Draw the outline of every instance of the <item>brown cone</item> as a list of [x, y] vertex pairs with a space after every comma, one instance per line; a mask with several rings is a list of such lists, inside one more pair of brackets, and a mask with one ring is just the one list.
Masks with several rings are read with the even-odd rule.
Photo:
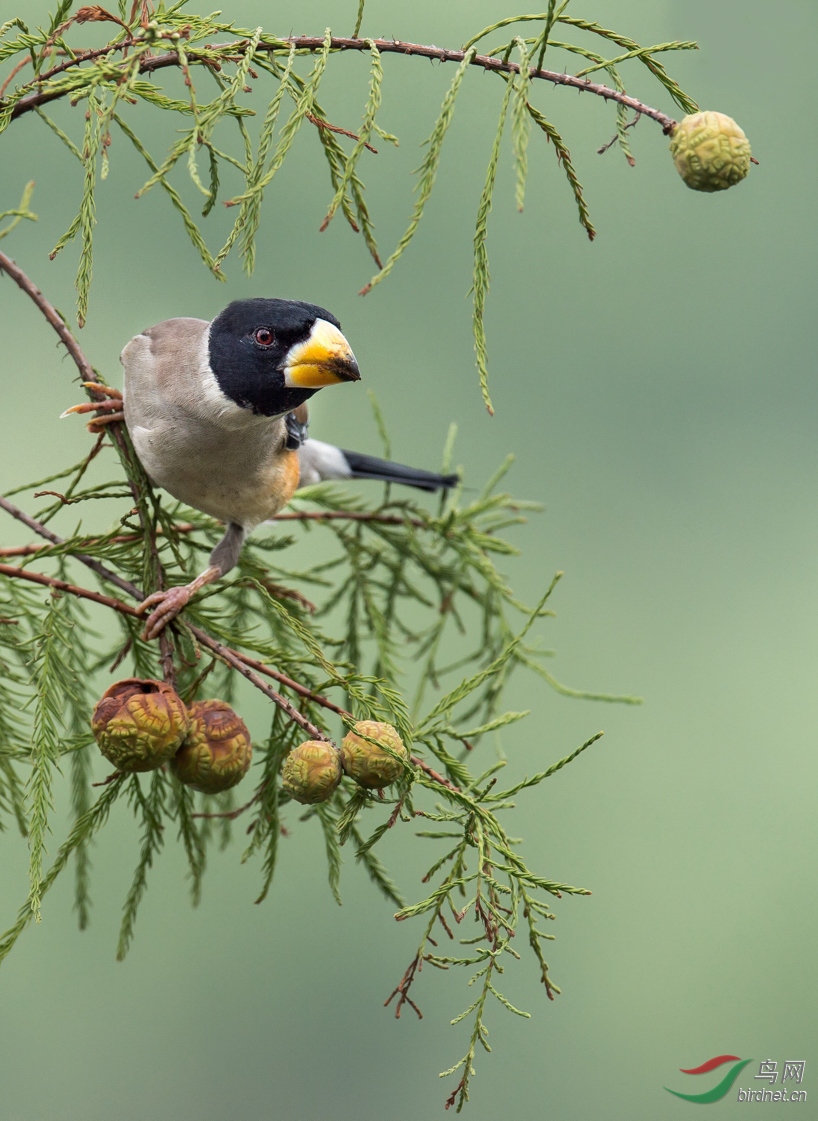
[[158, 680], [130, 678], [114, 683], [103, 695], [95, 707], [91, 724], [93, 733], [103, 755], [120, 771], [141, 772], [155, 769], [171, 758], [178, 749], [188, 729], [188, 716], [183, 701], [170, 686]]
[[243, 778], [250, 766], [252, 755], [251, 739], [246, 725], [230, 706], [224, 701], [213, 699], [193, 703], [189, 708], [190, 727], [180, 749], [171, 762], [171, 768], [182, 782], [201, 792], [211, 794], [222, 792], [236, 785]]

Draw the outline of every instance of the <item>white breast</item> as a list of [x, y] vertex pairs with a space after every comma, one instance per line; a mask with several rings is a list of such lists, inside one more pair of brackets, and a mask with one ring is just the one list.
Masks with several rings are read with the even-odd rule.
[[221, 392], [209, 366], [207, 322], [193, 319], [168, 320], [133, 338], [123, 350], [125, 420], [137, 454], [151, 480], [187, 504], [223, 521], [233, 521], [248, 529], [276, 513], [280, 507], [277, 482], [281, 469], [281, 454], [285, 433], [282, 419], [253, 416], [251, 411], [237, 406]]

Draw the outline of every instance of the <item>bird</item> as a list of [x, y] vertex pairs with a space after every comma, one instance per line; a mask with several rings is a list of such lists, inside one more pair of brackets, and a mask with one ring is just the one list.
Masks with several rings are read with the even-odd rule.
[[72, 407], [62, 415], [98, 409], [106, 413], [88, 425], [93, 430], [115, 421], [124, 421], [137, 455], [151, 482], [182, 502], [226, 524], [225, 533], [210, 555], [208, 567], [188, 584], [150, 594], [136, 609], [147, 616], [143, 638], [156, 639], [199, 590], [227, 574], [237, 563], [246, 537], [257, 525], [274, 519], [300, 487], [328, 479], [371, 479], [403, 484], [432, 492], [454, 486], [460, 480], [456, 474], [438, 474], [336, 447], [309, 437], [307, 401], [323, 387], [360, 381], [358, 363], [336, 317], [320, 306], [297, 300], [257, 297], [233, 301], [211, 321], [187, 317], [169, 318], [135, 335], [122, 349], [123, 392], [97, 383], [85, 383], [108, 399]]

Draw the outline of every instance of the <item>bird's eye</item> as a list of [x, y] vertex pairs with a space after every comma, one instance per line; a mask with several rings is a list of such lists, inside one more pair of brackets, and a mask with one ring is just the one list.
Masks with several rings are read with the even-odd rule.
[[268, 347], [272, 345], [274, 341], [274, 334], [272, 330], [266, 327], [260, 327], [255, 330], [254, 335], [255, 340], [260, 346]]

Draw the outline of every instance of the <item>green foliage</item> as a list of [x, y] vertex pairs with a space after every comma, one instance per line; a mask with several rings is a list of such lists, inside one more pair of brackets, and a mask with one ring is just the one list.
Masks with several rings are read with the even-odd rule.
[[[0, 829], [11, 823], [29, 839], [30, 894], [0, 944], [1, 962], [32, 919], [39, 921], [43, 897], [73, 859], [78, 925], [90, 922], [90, 845], [117, 805], [133, 813], [140, 837], [135, 872], [124, 902], [117, 957], [127, 954], [151, 868], [173, 835], [186, 853], [192, 902], [199, 903], [211, 847], [227, 847], [236, 819], [246, 836], [241, 860], [259, 865], [259, 904], [270, 893], [284, 835], [310, 828], [322, 831], [331, 891], [339, 903], [344, 860], [351, 853], [397, 914], [421, 928], [417, 950], [390, 1000], [418, 1011], [413, 986], [423, 965], [466, 971], [477, 997], [451, 1023], [471, 1023], [466, 1052], [443, 1076], [458, 1076], [446, 1106], [466, 1103], [478, 1047], [487, 1051], [487, 1011], [497, 1007], [524, 1017], [501, 989], [505, 966], [522, 955], [521, 929], [549, 999], [556, 993], [543, 948], [553, 898], [589, 892], [529, 868], [505, 825], [516, 796], [538, 786], [597, 741], [599, 733], [543, 771], [496, 790], [505, 761], [500, 733], [529, 714], [505, 709], [502, 696], [513, 674], [531, 671], [560, 694], [633, 703], [635, 698], [582, 693], [557, 682], [536, 639], [558, 577], [533, 608], [516, 598], [502, 567], [517, 550], [503, 534], [537, 507], [499, 490], [510, 459], [474, 498], [457, 487], [434, 509], [385, 493], [372, 505], [331, 484], [305, 488], [273, 528], [251, 537], [233, 574], [193, 600], [158, 646], [144, 641], [132, 606], [147, 592], [191, 579], [222, 533], [217, 522], [153, 492], [122, 425], [114, 424], [78, 463], [21, 491], [61, 484], [34, 520], [3, 500], [43, 541], [0, 568]], [[358, 0], [353, 37], [288, 38], [191, 13], [187, 3], [118, 4], [118, 14], [63, 0], [45, 29], [31, 30], [18, 18], [0, 26], [0, 60], [15, 76], [0, 103], [0, 132], [35, 113], [81, 168], [78, 211], [53, 253], [79, 238], [77, 321], [86, 319], [92, 278], [96, 191], [116, 162], [111, 131], [132, 143], [150, 171], [139, 195], [161, 185], [206, 267], [218, 280], [234, 247], [251, 273], [265, 197], [305, 123], [310, 125], [327, 161], [331, 192], [322, 230], [340, 210], [379, 268], [363, 292], [385, 280], [415, 236], [435, 184], [458, 99], [475, 67], [504, 82], [475, 223], [473, 284], [475, 345], [482, 393], [489, 408], [485, 307], [489, 283], [488, 226], [509, 117], [516, 205], [524, 203], [532, 122], [552, 145], [589, 238], [595, 234], [570, 152], [548, 113], [534, 103], [547, 80], [614, 101], [616, 140], [629, 160], [627, 108], [671, 127], [672, 119], [625, 95], [619, 65], [639, 61], [684, 111], [696, 108], [654, 56], [694, 43], [665, 43], [646, 48], [595, 23], [566, 15], [570, 0], [549, 0], [546, 13], [511, 16], [486, 27], [457, 51], [360, 37], [366, 0]], [[269, 730], [257, 744], [246, 799], [195, 794], [164, 769], [145, 775], [109, 774], [91, 796], [99, 758], [88, 730], [94, 695], [103, 689], [103, 670], [173, 680], [185, 701], [212, 695], [240, 705], [242, 675], [271, 700]], [[385, 77], [383, 55], [397, 51], [456, 64], [417, 173], [414, 205], [405, 232], [382, 264], [360, 172], [376, 139], [398, 143], [379, 121]], [[410, 752], [401, 776], [386, 792], [366, 791], [346, 776], [329, 801], [302, 810], [280, 786], [280, 770], [288, 753], [306, 738], [338, 739], [359, 718], [394, 723]], [[368, 55], [369, 81], [357, 134], [331, 122], [318, 96], [334, 55], [349, 49]], [[375, 850], [393, 828], [433, 843], [420, 897], [408, 904]], [[80, 524], [63, 540], [47, 527], [65, 507], [114, 502], [110, 532], [89, 536]], [[177, 137], [163, 159], [149, 153], [129, 119], [139, 103], [174, 120]], [[47, 847], [60, 773], [67, 770], [72, 825], [49, 866]], [[221, 249], [211, 250], [195, 209], [207, 220], [222, 192], [234, 222]], [[75, 41], [78, 25], [107, 22], [114, 33], [106, 46], [82, 53]], [[43, 107], [64, 97], [83, 110], [82, 127], [64, 130]], [[30, 213], [31, 183], [17, 208], [0, 214], [2, 238]], [[258, 123], [246, 96], [264, 80], [273, 86]], [[161, 69], [179, 70], [185, 95], [174, 99], [159, 82]], [[576, 55], [588, 65], [576, 75], [541, 69], [553, 55], [555, 68]], [[56, 312], [46, 317], [67, 345], [76, 345]], [[619, 52], [607, 58], [587, 46], [595, 37]], [[389, 455], [387, 426], [373, 397], [376, 422]], [[561, 28], [582, 33], [579, 44], [554, 38]], [[443, 452], [443, 469], [450, 470], [455, 428]], [[588, 76], [603, 70], [614, 87], [596, 86]], [[84, 381], [92, 368], [72, 349]], [[86, 588], [91, 571], [101, 590]]]
[[29, 206], [32, 197], [34, 186], [34, 182], [29, 182], [26, 186], [19, 207], [13, 209], [0, 212], [0, 220], [7, 218], [11, 218], [10, 222], [0, 230], [0, 240], [6, 237], [19, 223], [23, 218], [32, 221], [37, 221], [37, 216], [30, 211]]
[[[221, 531], [213, 519], [154, 495], [125, 446], [122, 462], [139, 495], [144, 524], [131, 522], [132, 493], [115, 479], [82, 488], [87, 458], [61, 475], [78, 507], [103, 493], [126, 511], [108, 535], [89, 537], [81, 532], [22, 558], [19, 569], [1, 576], [2, 607], [16, 623], [0, 629], [9, 667], [0, 684], [5, 817], [28, 818], [32, 885], [27, 909], [0, 942], [2, 959], [71, 855], [76, 859], [76, 910], [81, 928], [89, 923], [89, 842], [118, 800], [130, 806], [141, 836], [133, 882], [125, 898], [117, 957], [127, 954], [150, 871], [173, 827], [187, 856], [193, 903], [199, 902], [209, 848], [224, 843], [223, 828], [240, 816], [249, 836], [242, 859], [260, 864], [260, 903], [270, 892], [284, 828], [319, 826], [326, 848], [330, 889], [339, 903], [344, 855], [349, 850], [381, 893], [397, 908], [396, 919], [424, 923], [416, 960], [442, 968], [476, 966], [482, 995], [465, 1015], [474, 1019], [473, 1043], [484, 1039], [484, 1019], [491, 1002], [512, 1008], [499, 987], [505, 960], [520, 956], [510, 942], [520, 916], [553, 916], [545, 899], [583, 891], [530, 870], [502, 821], [516, 794], [547, 779], [598, 737], [548, 769], [496, 792], [497, 777], [506, 764], [497, 738], [502, 729], [529, 715], [502, 709], [503, 690], [516, 669], [535, 669], [548, 677], [533, 631], [548, 614], [556, 577], [534, 608], [519, 602], [498, 565], [517, 551], [502, 535], [537, 507], [498, 490], [509, 462], [469, 502], [456, 490], [435, 510], [388, 496], [372, 507], [332, 484], [303, 489], [275, 530], [256, 533], [245, 546], [237, 571], [190, 604], [172, 636], [180, 694], [188, 701], [201, 695], [232, 697], [236, 673], [225, 662], [205, 657], [202, 633], [283, 675], [282, 690], [321, 734], [337, 739], [356, 718], [386, 719], [397, 727], [413, 754], [401, 780], [382, 797], [345, 780], [329, 802], [302, 811], [280, 787], [279, 772], [287, 753], [305, 738], [303, 728], [274, 706], [267, 738], [255, 744], [254, 790], [242, 806], [191, 792], [163, 769], [146, 776], [111, 775], [98, 800], [92, 802], [89, 722], [95, 673], [104, 666], [151, 677], [161, 673], [155, 649], [140, 639], [141, 621], [115, 610], [116, 632], [91, 631], [84, 605], [70, 595], [30, 593], [21, 578], [31, 565], [83, 586], [82, 563], [101, 562], [127, 586], [148, 579], [180, 584], [198, 570]], [[390, 830], [420, 822], [436, 825], [417, 833], [439, 849], [424, 879], [428, 894], [408, 906], [374, 849]], [[55, 776], [68, 755], [74, 827], [48, 872], [43, 873], [44, 847], [53, 808]], [[436, 925], [451, 939], [467, 917], [475, 921], [480, 935], [464, 937], [467, 954], [441, 955], [433, 938]], [[30, 756], [19, 723], [21, 694], [32, 696]], [[554, 992], [536, 932], [528, 934], [546, 990]], [[472, 1047], [457, 1094], [465, 1102], [474, 1051]], [[408, 681], [417, 681], [413, 716], [402, 698]], [[476, 769], [472, 763], [492, 740], [496, 746]], [[23, 785], [29, 787], [27, 812], [20, 806]]]
[[28, 803], [30, 862], [30, 905], [36, 921], [40, 921], [42, 869], [49, 815], [53, 807], [53, 772], [61, 751], [61, 729], [65, 704], [68, 699], [75, 699], [75, 672], [72, 666], [70, 626], [65, 615], [65, 599], [55, 595], [46, 606], [40, 630], [32, 637], [31, 699], [33, 710], [31, 741], [31, 769], [28, 785]]
[[[487, 223], [497, 177], [503, 130], [510, 102], [516, 206], [523, 208], [531, 122], [553, 143], [558, 162], [576, 199], [580, 221], [591, 238], [595, 232], [568, 147], [543, 106], [534, 103], [547, 80], [587, 90], [614, 102], [616, 140], [629, 162], [634, 163], [627, 132], [644, 115], [656, 119], [667, 132], [673, 119], [626, 96], [620, 66], [637, 61], [684, 112], [696, 111], [697, 106], [669, 75], [657, 56], [668, 51], [695, 49], [693, 41], [677, 41], [644, 46], [591, 20], [567, 14], [570, 0], [550, 0], [546, 12], [508, 16], [480, 30], [457, 51], [359, 37], [366, 13], [364, 0], [359, 0], [352, 39], [338, 38], [328, 28], [321, 37], [279, 37], [262, 28], [242, 29], [215, 15], [194, 14], [185, 3], [121, 4], [119, 20], [101, 8], [60, 3], [46, 29], [30, 30], [19, 18], [0, 27], [0, 60], [21, 71], [0, 103], [0, 132], [34, 110], [83, 167], [78, 215], [54, 248], [55, 255], [80, 234], [77, 313], [80, 326], [86, 319], [92, 273], [96, 188], [110, 174], [113, 126], [127, 137], [145, 159], [151, 173], [136, 197], [161, 184], [207, 268], [218, 279], [225, 279], [221, 268], [237, 245], [247, 273], [253, 270], [263, 201], [306, 121], [311, 125], [327, 161], [332, 192], [322, 231], [340, 208], [351, 228], [359, 233], [379, 269], [360, 291], [365, 294], [387, 277], [415, 237], [434, 186], [457, 101], [468, 71], [481, 68], [513, 85], [512, 94], [505, 91], [475, 223], [474, 298], [474, 340], [482, 393], [489, 410], [484, 312], [488, 288]], [[414, 205], [405, 232], [382, 264], [360, 170], [373, 136], [397, 143], [379, 121], [384, 80], [383, 55], [394, 52], [458, 63], [418, 168]], [[332, 58], [346, 49], [370, 54], [370, 79], [358, 134], [331, 123], [317, 97]], [[140, 104], [175, 120], [178, 135], [164, 158], [157, 161], [146, 149], [128, 120]], [[223, 184], [240, 184], [223, 202], [236, 213], [223, 247], [213, 251], [185, 196], [185, 178], [195, 197], [205, 196], [202, 218], [213, 214]], [[71, 137], [42, 110], [44, 105], [64, 98], [85, 110], [82, 136]], [[114, 33], [108, 46], [77, 54], [77, 27], [91, 21], [109, 24]], [[262, 73], [276, 85], [257, 129], [251, 120], [259, 112], [248, 95], [262, 87]], [[172, 97], [163, 88], [161, 70], [179, 68], [184, 80], [184, 97]], [[590, 64], [568, 76], [564, 66], [575, 55]], [[611, 79], [612, 89], [592, 84], [590, 76], [602, 71]], [[617, 52], [611, 57], [591, 49], [595, 39]], [[316, 55], [306, 76], [298, 72], [306, 55]], [[533, 30], [534, 34], [503, 39], [505, 31]], [[562, 30], [579, 33], [578, 42], [558, 38]], [[31, 217], [25, 200], [13, 217]], [[289, 101], [293, 107], [280, 125], [281, 108]], [[546, 54], [555, 69], [543, 71]], [[628, 107], [637, 111], [628, 123]]]

